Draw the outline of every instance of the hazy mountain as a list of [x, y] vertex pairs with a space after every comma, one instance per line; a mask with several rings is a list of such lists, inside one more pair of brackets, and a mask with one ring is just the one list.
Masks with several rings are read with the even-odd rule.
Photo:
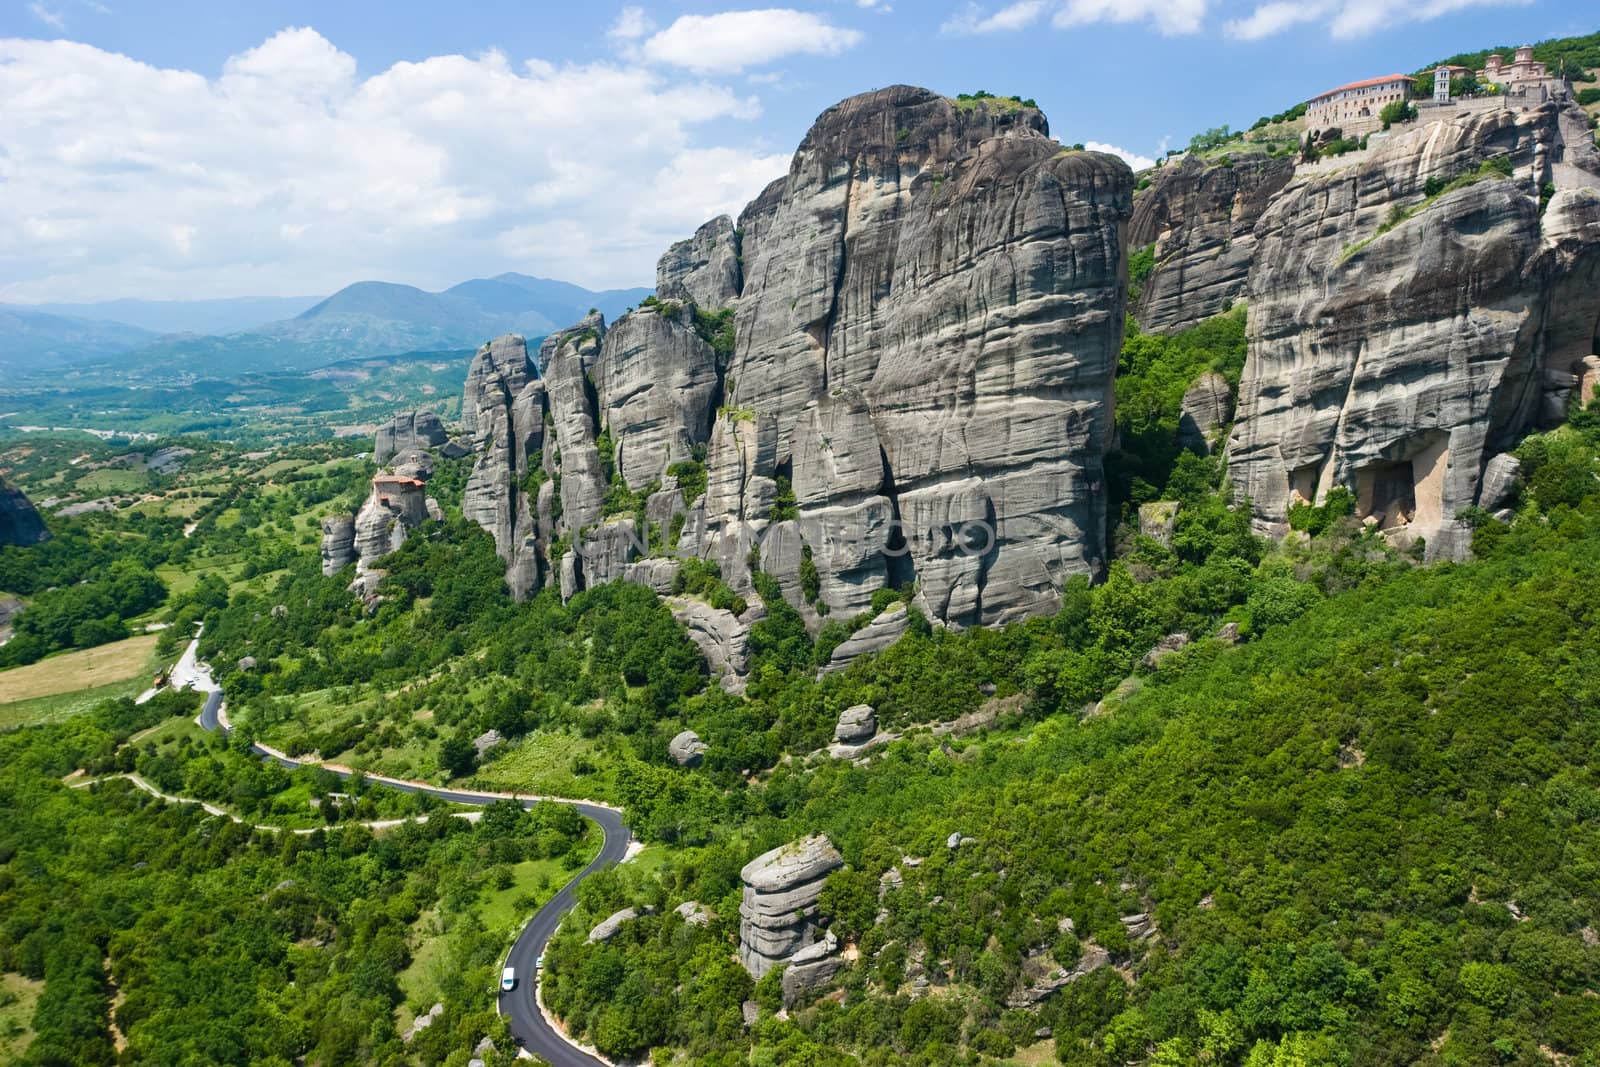
[[132, 354], [126, 367], [131, 374], [178, 371], [222, 377], [246, 371], [307, 369], [344, 359], [427, 350], [470, 348], [509, 331], [535, 338], [582, 318], [593, 307], [613, 318], [651, 292], [647, 287], [596, 292], [569, 283], [511, 273], [488, 279], [474, 279], [435, 294], [412, 286], [369, 280], [346, 287], [294, 316], [218, 336], [166, 336]]
[[0, 305], [0, 368], [14, 371], [41, 369], [68, 363], [84, 362], [122, 354], [150, 343], [157, 336], [152, 332], [124, 322], [100, 321], [45, 313], [9, 305]]
[[125, 299], [92, 303], [62, 303], [31, 305], [27, 310], [78, 318], [126, 323], [159, 334], [226, 334], [250, 329], [261, 324], [298, 315], [322, 300], [321, 295], [286, 297], [247, 297], [182, 301]]

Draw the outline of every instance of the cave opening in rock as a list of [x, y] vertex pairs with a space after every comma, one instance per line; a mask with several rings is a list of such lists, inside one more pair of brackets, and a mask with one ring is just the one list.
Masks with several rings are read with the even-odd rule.
[[1415, 482], [1412, 464], [1408, 462], [1379, 461], [1361, 468], [1357, 471], [1358, 518], [1364, 519], [1375, 518], [1380, 528], [1386, 529], [1409, 523], [1416, 511]]

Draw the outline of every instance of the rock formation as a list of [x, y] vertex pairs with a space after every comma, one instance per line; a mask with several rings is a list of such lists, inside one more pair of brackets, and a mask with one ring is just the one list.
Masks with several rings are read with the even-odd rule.
[[698, 766], [702, 760], [704, 753], [710, 749], [693, 730], [684, 730], [672, 738], [668, 746], [669, 755], [679, 766], [686, 767]]
[[706, 444], [721, 387], [714, 352], [692, 327], [689, 308], [681, 304], [669, 303], [645, 307], [621, 317], [608, 332], [593, 371], [597, 411], [590, 412], [611, 435], [614, 468], [630, 489], [639, 489], [663, 477], [670, 464], [691, 459], [695, 445]]
[[733, 693], [744, 693], [749, 669], [749, 627], [730, 611], [719, 609], [694, 598], [673, 596], [665, 600], [676, 619], [685, 627], [690, 638], [701, 651], [713, 676], [717, 678], [724, 690]]
[[877, 722], [874, 707], [866, 704], [859, 704], [848, 708], [840, 714], [834, 733], [834, 740], [850, 744], [858, 744], [873, 737], [877, 731]]
[[[963, 104], [901, 85], [852, 98], [823, 113], [804, 140], [780, 191], [769, 190], [742, 218], [745, 278], [738, 304], [730, 405], [775, 417], [772, 466], [743, 473], [791, 479], [799, 507], [795, 536], [812, 550], [826, 587], [820, 599], [835, 611], [854, 611], [890, 580], [914, 577], [929, 614], [959, 624], [996, 622], [1050, 609], [1068, 575], [1098, 570], [1103, 557], [1101, 463], [1109, 435], [1109, 386], [1121, 340], [1123, 226], [1131, 210], [1131, 173], [1115, 158], [1060, 149], [1036, 109], [1005, 104]], [[789, 550], [766, 564], [779, 574], [802, 557]], [[714, 443], [710, 464], [741, 463]]]
[[49, 539], [49, 533], [41, 517], [32, 503], [22, 491], [0, 481], [0, 546], [29, 546], [41, 543]]
[[[904, 85], [849, 99], [818, 118], [789, 170], [733, 221], [717, 218], [661, 257], [658, 298], [607, 326], [596, 316], [547, 339], [539, 355], [543, 411], [528, 396], [523, 414], [503, 420], [528, 376], [505, 376], [494, 343], [473, 362], [466, 387], [463, 418], [481, 450], [472, 495], [494, 503], [472, 508], [515, 568], [526, 545], [567, 548], [548, 564], [567, 595], [598, 582], [649, 573], [631, 565], [682, 525], [678, 550], [716, 560], [738, 593], [751, 592], [750, 550], [810, 623], [859, 614], [885, 585], [917, 582], [926, 613], [957, 625], [998, 622], [1050, 610], [1071, 574], [1098, 572], [1104, 558], [1102, 460], [1109, 440], [1111, 376], [1120, 346], [1125, 295], [1124, 230], [1131, 208], [1131, 173], [1113, 156], [1062, 150], [1038, 110], [1007, 101], [958, 102]], [[699, 328], [694, 312], [736, 306], [734, 351], [727, 367]], [[544, 484], [530, 503], [514, 458], [548, 419]], [[701, 463], [708, 483], [702, 500], [666, 487], [670, 468]], [[606, 530], [659, 483], [645, 507], [646, 528]], [[524, 567], [512, 587], [524, 596], [544, 579]]]
[[[1562, 417], [1600, 334], [1600, 162], [1590, 137], [1566, 141], [1562, 107], [1554, 103], [1523, 112], [1506, 109], [1457, 114], [1395, 134], [1357, 165], [1290, 186], [1261, 217], [1249, 287], [1249, 349], [1229, 452], [1234, 484], [1252, 500], [1258, 532], [1280, 535], [1293, 501], [1321, 502], [1337, 486], [1355, 495], [1358, 515], [1408, 538], [1425, 537], [1430, 558], [1464, 553], [1467, 534], [1454, 515], [1479, 501], [1486, 465], [1530, 429]], [[1558, 188], [1541, 215], [1539, 192], [1548, 184]], [[1514, 168], [1509, 178], [1484, 163], [1492, 159]]]
[[474, 450], [479, 454], [463, 494], [463, 515], [487, 529], [494, 538], [497, 552], [507, 563], [507, 585], [518, 599], [538, 589], [541, 575], [541, 557], [533, 507], [526, 490], [526, 479], [543, 464], [545, 384], [537, 378], [523, 338], [510, 334], [480, 348], [470, 366], [463, 402], [463, 422], [472, 430]]
[[671, 246], [658, 262], [656, 288], [659, 299], [688, 302], [703, 308], [716, 309], [729, 305], [738, 297], [742, 284], [738, 239], [733, 221], [726, 216], [720, 216], [701, 226], [692, 237]]
[[438, 415], [430, 410], [419, 410], [396, 415], [390, 422], [378, 428], [375, 437], [374, 462], [381, 467], [401, 453], [429, 450], [446, 444], [449, 438], [442, 421]]
[[1219, 430], [1233, 418], [1233, 401], [1232, 388], [1223, 376], [1213, 371], [1205, 371], [1186, 391], [1181, 402], [1177, 439], [1179, 446], [1205, 455], [1210, 453]]
[[1150, 186], [1135, 197], [1128, 247], [1135, 250], [1153, 247], [1154, 265], [1131, 311], [1144, 330], [1166, 333], [1182, 329], [1226, 310], [1244, 294], [1256, 251], [1254, 229], [1258, 220], [1295, 174], [1292, 158], [1243, 153], [1225, 162], [1203, 160], [1191, 153], [1179, 163], [1156, 170]]
[[874, 618], [864, 627], [854, 633], [834, 649], [828, 661], [818, 672], [818, 679], [846, 669], [858, 659], [864, 656], [877, 654], [897, 642], [909, 629], [910, 615], [903, 604], [894, 604]]
[[322, 519], [321, 524], [322, 535], [320, 552], [322, 564], [322, 573], [326, 576], [334, 575], [356, 561], [358, 557], [355, 547], [355, 523], [353, 517], [347, 514], [329, 516]]
[[758, 979], [779, 964], [789, 962], [797, 953], [819, 942], [819, 931], [815, 923], [816, 905], [828, 873], [844, 865], [841, 856], [825, 836], [817, 835], [776, 848], [752, 860], [740, 871], [744, 886], [740, 912], [740, 958], [747, 970]]
[[437, 515], [437, 505], [425, 496], [425, 483], [418, 479], [383, 472], [373, 478], [371, 493], [354, 519], [353, 546], [359, 563], [368, 566], [402, 546], [410, 530]]

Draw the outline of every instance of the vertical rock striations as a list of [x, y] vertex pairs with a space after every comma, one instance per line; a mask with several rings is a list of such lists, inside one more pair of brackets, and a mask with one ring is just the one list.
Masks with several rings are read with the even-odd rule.
[[[1455, 513], [1478, 503], [1485, 466], [1543, 420], [1559, 419], [1600, 333], [1600, 172], [1592, 144], [1560, 144], [1562, 108], [1551, 104], [1527, 112], [1503, 110], [1457, 115], [1394, 135], [1360, 164], [1289, 187], [1261, 218], [1249, 288], [1249, 350], [1229, 452], [1231, 473], [1240, 492], [1251, 499], [1260, 531], [1281, 535], [1293, 501], [1321, 502], [1337, 486], [1353, 493], [1360, 516], [1399, 535], [1424, 537], [1431, 555], [1460, 555], [1466, 542]], [[1540, 191], [1547, 183], [1560, 186], [1541, 215]]]
[[541, 558], [533, 505], [528, 493], [529, 479], [543, 465], [545, 384], [537, 378], [523, 338], [509, 334], [482, 347], [472, 361], [462, 410], [474, 412], [469, 420], [477, 458], [463, 494], [463, 515], [482, 526], [493, 535], [498, 553], [507, 563], [507, 585], [518, 600], [537, 590], [541, 583]]
[[322, 536], [320, 550], [322, 573], [326, 576], [332, 576], [355, 562], [358, 558], [355, 546], [355, 523], [353, 517], [347, 514], [324, 517], [321, 522]]
[[1294, 175], [1293, 159], [1248, 153], [1225, 162], [1202, 160], [1191, 154], [1177, 164], [1157, 170], [1149, 188], [1135, 196], [1128, 244], [1131, 251], [1153, 247], [1154, 264], [1131, 311], [1144, 330], [1166, 333], [1180, 330], [1224, 311], [1244, 295], [1256, 250], [1253, 228]]
[[709, 310], [729, 306], [739, 295], [742, 285], [742, 273], [739, 255], [739, 240], [732, 220], [726, 216], [720, 216], [701, 226], [691, 238], [673, 244], [658, 262], [656, 288], [659, 299], [687, 302]]
[[401, 453], [424, 451], [444, 445], [449, 440], [443, 422], [431, 409], [397, 414], [390, 422], [378, 428], [375, 437], [374, 462], [381, 467]]

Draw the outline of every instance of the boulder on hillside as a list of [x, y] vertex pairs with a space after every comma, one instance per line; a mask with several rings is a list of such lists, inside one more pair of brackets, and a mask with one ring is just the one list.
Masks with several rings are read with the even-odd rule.
[[696, 767], [701, 763], [704, 753], [710, 750], [693, 730], [684, 730], [675, 736], [669, 743], [668, 750], [671, 757], [680, 767]]

